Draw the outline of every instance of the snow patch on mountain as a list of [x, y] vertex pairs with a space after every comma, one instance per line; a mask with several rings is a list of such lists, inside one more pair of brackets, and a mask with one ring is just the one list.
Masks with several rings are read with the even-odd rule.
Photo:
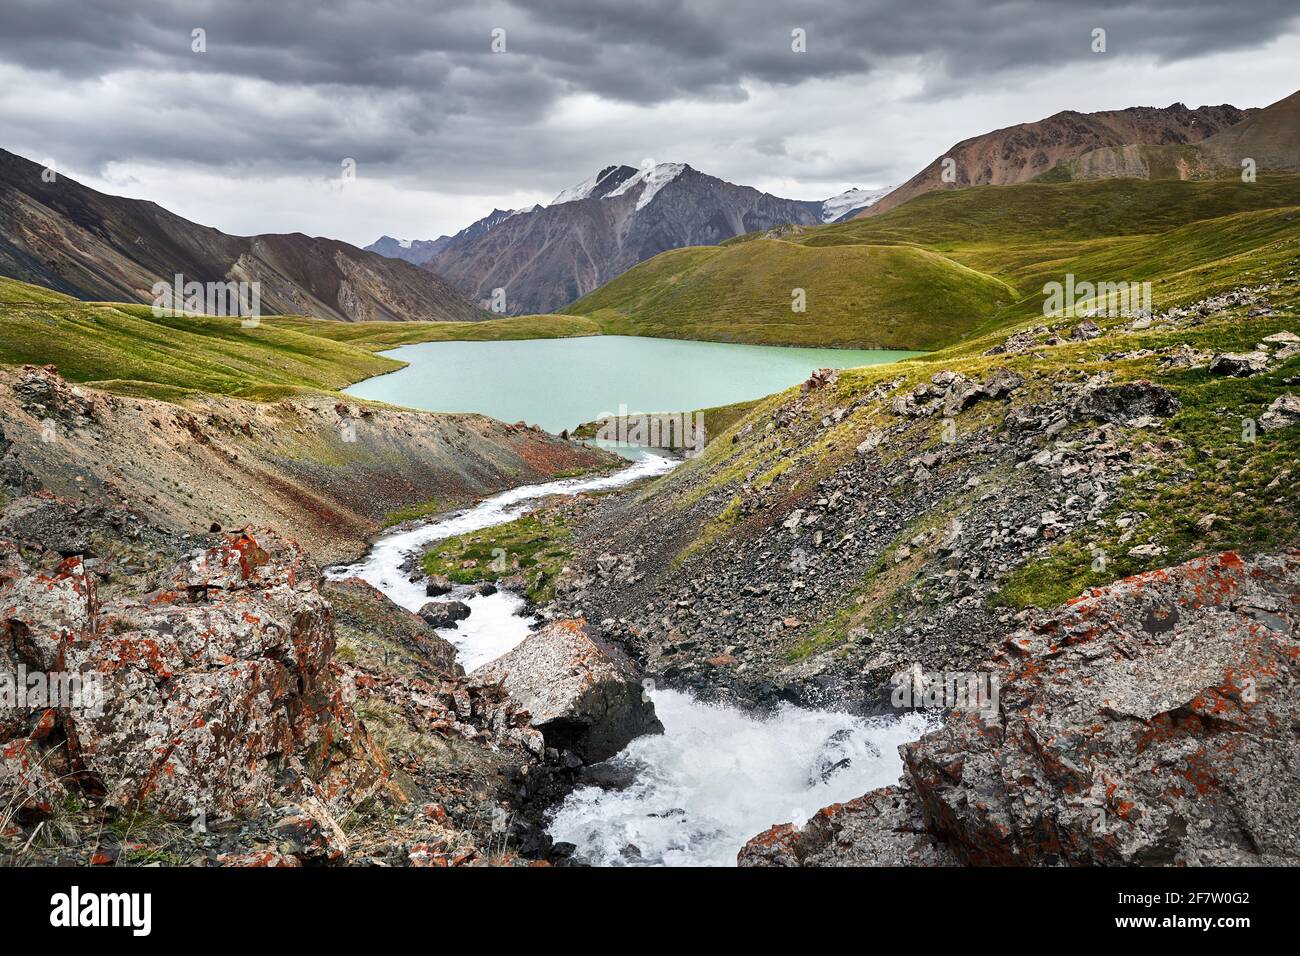
[[592, 176], [575, 186], [565, 189], [554, 198], [549, 205], [554, 206], [589, 198], [600, 181], [601, 173]]
[[551, 206], [598, 196], [602, 198], [610, 193], [611, 189], [621, 183], [626, 177], [635, 173], [632, 167], [613, 165], [604, 168], [594, 176], [577, 185], [563, 191], [551, 202]]
[[870, 206], [893, 190], [893, 186], [880, 189], [851, 188], [822, 202], [821, 221], [825, 223], [835, 222], [843, 218], [849, 213]]
[[683, 172], [688, 166], [683, 163], [661, 163], [641, 170], [635, 175], [629, 178], [617, 188], [607, 194], [610, 197], [623, 195], [639, 185], [644, 186], [635, 208], [638, 211], [646, 207], [660, 190]]

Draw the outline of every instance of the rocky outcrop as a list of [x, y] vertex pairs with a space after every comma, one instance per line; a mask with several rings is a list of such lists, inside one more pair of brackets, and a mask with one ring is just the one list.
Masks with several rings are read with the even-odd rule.
[[611, 757], [637, 736], [664, 731], [641, 681], [640, 670], [622, 651], [602, 640], [584, 620], [560, 620], [535, 633], [505, 655], [473, 671], [469, 677], [480, 685], [502, 685], [516, 705], [529, 710], [531, 726], [541, 731], [548, 747], [569, 751], [585, 763], [594, 763]]
[[1300, 397], [1293, 394], [1285, 394], [1274, 400], [1260, 417], [1259, 423], [1261, 428], [1266, 431], [1275, 431], [1292, 426], [1300, 421]]
[[1300, 840], [1291, 824], [1300, 817], [1300, 749], [1293, 729], [1300, 705], [1300, 550], [1251, 558], [1228, 552], [1128, 578], [1069, 602], [1034, 626], [1012, 634], [988, 667], [1001, 681], [997, 714], [952, 713], [942, 729], [900, 749], [905, 763], [904, 783], [822, 811], [801, 831], [779, 826], [753, 840], [740, 855], [748, 865], [901, 863], [1226, 865], [1300, 863]]
[[[47, 812], [70, 792], [91, 793], [107, 807], [136, 808], [171, 818], [247, 814], [295, 793], [334, 802], [362, 800], [386, 784], [387, 764], [353, 714], [331, 668], [334, 640], [332, 609], [317, 590], [318, 573], [296, 545], [269, 531], [232, 533], [221, 543], [197, 552], [160, 577], [158, 589], [143, 595], [105, 586], [116, 577], [83, 547], [67, 558], [0, 541], [0, 665], [10, 674], [65, 675], [85, 688], [80, 695], [19, 709], [18, 720], [6, 719], [0, 753], [4, 786], [24, 789], [23, 812]], [[47, 509], [65, 509], [63, 503], [48, 501]]]
[[934, 373], [929, 383], [923, 383], [912, 390], [894, 397], [891, 406], [894, 415], [908, 417], [922, 417], [941, 413], [945, 416], [951, 417], [983, 400], [1003, 398], [1015, 391], [1024, 383], [1023, 377], [1005, 368], [994, 369], [986, 382], [971, 381], [966, 376], [946, 370]]
[[749, 841], [738, 854], [738, 864], [743, 867], [772, 866], [959, 866], [960, 860], [947, 846], [933, 837], [925, 828], [915, 794], [907, 785], [879, 789], [854, 800], [824, 808], [799, 828], [787, 823], [775, 826]]
[[[418, 618], [360, 579], [323, 581], [299, 548], [267, 530], [187, 537], [153, 527], [128, 511], [37, 495], [15, 501], [0, 513], [0, 863], [124, 865], [148, 863], [231, 866], [513, 864], [547, 853], [543, 814], [573, 776], [501, 686], [470, 683], [455, 659], [455, 649]], [[26, 677], [79, 677], [74, 692], [50, 700], [13, 696]]]
[[1267, 368], [1269, 355], [1265, 352], [1258, 351], [1247, 353], [1224, 353], [1216, 354], [1211, 361], [1209, 371], [1213, 374], [1237, 377], [1247, 377], [1260, 373]]

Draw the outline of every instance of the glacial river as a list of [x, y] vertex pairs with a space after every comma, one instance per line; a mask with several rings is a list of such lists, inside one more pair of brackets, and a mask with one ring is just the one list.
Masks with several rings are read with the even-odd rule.
[[[622, 790], [583, 787], [570, 794], [553, 815], [552, 838], [575, 844], [577, 858], [593, 865], [734, 865], [737, 852], [746, 840], [775, 823], [805, 820], [822, 807], [896, 781], [902, 769], [897, 746], [924, 733], [924, 718], [916, 714], [885, 718], [862, 718], [831, 712], [788, 707], [763, 720], [733, 708], [704, 705], [677, 691], [658, 689], [653, 699], [666, 733], [635, 740], [612, 761], [632, 779]], [[423, 587], [400, 569], [408, 555], [424, 551], [435, 541], [513, 520], [537, 506], [545, 496], [613, 488], [669, 472], [677, 461], [649, 453], [625, 469], [605, 476], [574, 478], [515, 488], [487, 499], [467, 510], [380, 537], [360, 563], [329, 569], [329, 577], [361, 576], [403, 607], [417, 611], [427, 600]], [[456, 628], [438, 631], [456, 647], [461, 662], [468, 671], [505, 653], [528, 635], [532, 622], [518, 614], [524, 602], [507, 591], [484, 597], [458, 587], [449, 597], [469, 604], [472, 614]]]

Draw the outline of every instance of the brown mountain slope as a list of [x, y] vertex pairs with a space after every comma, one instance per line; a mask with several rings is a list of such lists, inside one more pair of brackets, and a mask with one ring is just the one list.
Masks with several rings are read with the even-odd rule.
[[[1178, 102], [1166, 108], [1140, 107], [1086, 114], [1067, 110], [1042, 120], [1001, 129], [960, 142], [903, 185], [859, 214], [858, 218], [883, 213], [919, 195], [941, 189], [952, 189], [978, 185], [1001, 185], [1027, 181], [1059, 164], [1095, 149], [1139, 144], [1170, 145], [1196, 143], [1238, 123], [1253, 113], [1229, 105], [1205, 106], [1193, 110]], [[953, 182], [944, 182], [945, 159], [952, 159]]]
[[153, 284], [182, 275], [187, 282], [260, 281], [262, 313], [302, 314], [342, 321], [383, 320], [439, 320], [472, 321], [489, 317], [438, 277], [411, 264], [363, 251], [344, 242], [295, 234], [238, 237], [186, 220], [151, 202], [105, 195], [61, 175], [46, 183], [41, 166], [0, 149], [0, 275], [35, 283], [84, 299], [153, 302]]
[[1062, 161], [1043, 178], [1054, 181], [1117, 178], [1172, 179], [1186, 180], [1240, 175], [1245, 159], [1253, 160], [1256, 171], [1300, 171], [1300, 91], [1261, 110], [1254, 112], [1241, 122], [1195, 144], [1169, 145], [1136, 144], [1093, 149], [1075, 158]]
[[1209, 159], [1221, 166], [1239, 168], [1243, 158], [1253, 158], [1260, 169], [1300, 171], [1300, 90], [1246, 118], [1241, 122], [1203, 141], [1200, 151]]
[[474, 414], [439, 414], [343, 400], [336, 394], [306, 393], [271, 404], [216, 395], [196, 395], [186, 405], [119, 395], [67, 382], [53, 368], [0, 368], [0, 502], [43, 489], [79, 502], [108, 501], [147, 516], [155, 526], [182, 532], [202, 532], [215, 522], [226, 528], [270, 525], [291, 531], [314, 559], [327, 564], [359, 555], [393, 512], [436, 501], [446, 508], [520, 484], [547, 480], [558, 473], [618, 463], [619, 458], [525, 427], [505, 424]]

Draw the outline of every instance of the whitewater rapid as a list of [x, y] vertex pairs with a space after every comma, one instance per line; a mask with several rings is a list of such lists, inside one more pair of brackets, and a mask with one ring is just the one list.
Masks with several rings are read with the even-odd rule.
[[652, 693], [656, 711], [666, 730], [663, 735], [640, 737], [607, 763], [611, 778], [628, 784], [620, 790], [588, 786], [573, 791], [556, 810], [549, 832], [554, 841], [575, 844], [577, 861], [600, 866], [734, 866], [743, 843], [776, 823], [794, 822], [800, 826], [821, 808], [897, 782], [903, 770], [898, 747], [930, 730], [930, 719], [915, 711], [899, 716], [865, 718], [786, 705], [768, 718], [750, 715], [734, 708], [704, 704], [681, 692], [660, 689]]
[[[549, 832], [555, 841], [575, 844], [577, 860], [599, 866], [731, 866], [744, 842], [775, 823], [803, 822], [820, 808], [898, 781], [902, 768], [897, 746], [921, 736], [929, 727], [922, 714], [870, 718], [785, 706], [769, 717], [752, 716], [735, 708], [706, 705], [680, 692], [658, 688], [652, 697], [666, 733], [636, 739], [602, 768], [620, 780], [621, 788], [581, 787], [570, 794], [554, 812]], [[511, 521], [535, 509], [545, 497], [611, 489], [671, 471], [679, 461], [649, 453], [621, 471], [592, 478], [574, 478], [520, 487], [495, 495], [464, 511], [379, 538], [361, 562], [327, 569], [329, 578], [361, 577], [407, 610], [418, 611], [428, 600], [421, 578], [413, 582], [401, 566], [437, 541]], [[460, 585], [443, 598], [464, 601], [472, 613], [456, 627], [437, 631], [456, 647], [460, 663], [469, 671], [509, 651], [530, 634], [530, 619], [522, 615], [524, 599], [505, 590], [487, 596]]]

